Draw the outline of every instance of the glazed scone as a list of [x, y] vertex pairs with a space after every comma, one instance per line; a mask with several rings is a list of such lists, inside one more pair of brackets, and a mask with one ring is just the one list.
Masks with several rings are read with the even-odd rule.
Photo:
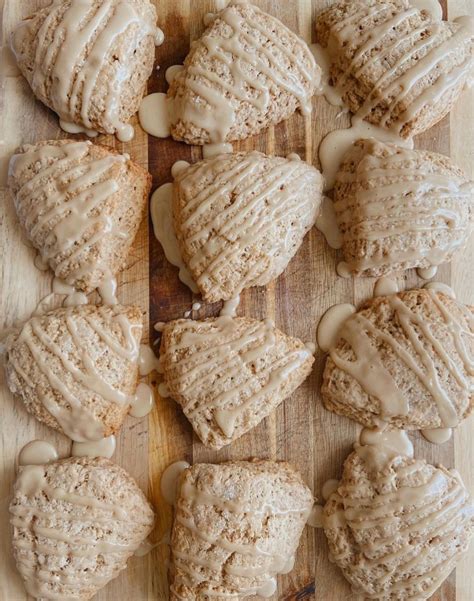
[[328, 51], [331, 63], [330, 76], [332, 83], [339, 91], [350, 110], [360, 118], [374, 124], [389, 128], [405, 138], [421, 133], [440, 121], [451, 109], [472, 74], [474, 41], [473, 20], [464, 16], [454, 22], [433, 21], [429, 12], [412, 7], [408, 0], [345, 0], [334, 4], [317, 17], [316, 28], [318, 42]]
[[323, 180], [319, 171], [301, 160], [267, 156], [258, 152], [225, 154], [199, 162], [179, 172], [175, 180], [173, 192], [173, 217], [175, 230], [183, 260], [206, 301], [228, 300], [236, 296], [246, 287], [265, 285], [280, 275], [299, 248], [305, 235], [315, 223], [321, 203]]
[[474, 401], [474, 371], [473, 367], [474, 347], [474, 309], [434, 290], [419, 289], [371, 299], [343, 323], [338, 333], [338, 340], [330, 350], [323, 375], [322, 396], [326, 408], [368, 426], [377, 426], [381, 420], [395, 427], [410, 430], [454, 427], [472, 412]]
[[154, 513], [144, 494], [125, 470], [104, 458], [68, 458], [44, 465], [29, 465], [21, 468], [15, 484], [10, 510], [12, 528], [12, 546], [17, 568], [30, 595], [38, 600], [61, 599], [84, 601], [90, 599], [125, 568], [127, 561], [146, 538], [152, 529], [154, 521]]
[[344, 259], [352, 273], [359, 276], [380, 276], [394, 271], [416, 267], [426, 268], [450, 261], [453, 255], [464, 247], [471, 231], [473, 212], [474, 183], [468, 181], [462, 170], [455, 166], [448, 157], [431, 152], [405, 149], [398, 146], [386, 144], [371, 139], [357, 141], [346, 154], [336, 177], [334, 193], [334, 206], [337, 220], [343, 239]]
[[276, 589], [276, 575], [292, 571], [300, 537], [313, 503], [313, 496], [299, 474], [287, 463], [267, 461], [241, 461], [218, 464], [197, 464], [185, 471], [181, 476], [171, 541], [172, 564], [171, 569], [171, 601], [205, 601], [211, 598], [224, 601], [230, 597], [236, 601], [255, 595], [270, 596]]
[[146, 170], [110, 148], [93, 144], [87, 141], [57, 140], [22, 146], [11, 158], [9, 169], [9, 186], [13, 194], [16, 211], [29, 239], [58, 278], [77, 289], [88, 293], [124, 267], [128, 253], [145, 213], [151, 184], [151, 176]]
[[156, 7], [148, 0], [89, 0], [82, 2], [71, 0], [53, 0], [51, 4], [19, 23], [12, 34], [11, 45], [19, 67], [37, 97], [46, 105], [58, 114], [63, 128], [72, 133], [89, 130], [116, 135], [124, 142], [133, 138], [134, 129], [127, 122], [137, 111], [153, 68], [155, 52], [156, 20]]
[[311, 111], [311, 99], [320, 83], [321, 73], [306, 43], [277, 19], [247, 2], [231, 1], [228, 7], [218, 13], [201, 38], [191, 46], [191, 50], [184, 62], [184, 69], [176, 75], [168, 91], [168, 97], [171, 101], [171, 134], [177, 140], [192, 144], [222, 143], [247, 138], [291, 116], [299, 108], [305, 115]]
[[[338, 565], [360, 599], [383, 601], [422, 601], [430, 598], [451, 572], [460, 556], [466, 551], [474, 531], [474, 507], [458, 473], [414, 458], [411, 449], [405, 455], [397, 449], [397, 439], [404, 434], [394, 430], [380, 443], [355, 445], [355, 451], [347, 458], [339, 486], [326, 503], [323, 515], [324, 530], [328, 541], [331, 560]], [[368, 432], [368, 443], [375, 442], [381, 435]]]
[[312, 352], [301, 340], [287, 336], [275, 328], [273, 322], [242, 318], [234, 318], [225, 316], [202, 321], [181, 319], [165, 324], [160, 351], [160, 362], [163, 372], [164, 381], [172, 398], [180, 404], [198, 436], [205, 445], [217, 449], [228, 444], [255, 426], [297, 388], [310, 374], [314, 358]]
[[19, 333], [11, 336], [7, 339], [5, 366], [7, 384], [12, 393], [23, 402], [27, 410], [40, 421], [77, 441], [99, 440], [116, 432], [120, 427], [131, 405], [137, 387], [139, 346], [142, 333], [142, 311], [135, 307], [81, 305], [64, 309], [58, 309], [41, 316], [34, 316], [25, 323]]

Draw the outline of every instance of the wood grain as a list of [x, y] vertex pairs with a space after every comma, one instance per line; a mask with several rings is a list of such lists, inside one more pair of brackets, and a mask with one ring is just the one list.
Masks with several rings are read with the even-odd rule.
[[[115, 461], [127, 469], [149, 494], [157, 510], [157, 524], [153, 537], [157, 541], [170, 530], [172, 511], [163, 500], [158, 486], [161, 473], [168, 464], [181, 458], [191, 462], [243, 459], [252, 457], [286, 459], [295, 465], [318, 497], [323, 481], [340, 475], [343, 463], [360, 429], [356, 423], [323, 410], [319, 393], [324, 356], [318, 353], [313, 374], [298, 391], [255, 429], [219, 453], [202, 447], [175, 402], [157, 397], [157, 407], [147, 420], [128, 418], [120, 434]], [[359, 303], [372, 295], [374, 279], [345, 279], [336, 277], [335, 268], [339, 253], [328, 248], [319, 232], [313, 229], [283, 275], [268, 287], [244, 291], [238, 313], [258, 318], [271, 317], [284, 332], [314, 341], [318, 321], [327, 308], [338, 302]], [[119, 301], [139, 305], [150, 319], [148, 333], [153, 343], [158, 341], [152, 324], [182, 316], [196, 298], [178, 279], [176, 269], [167, 263], [159, 243], [149, 233], [149, 222], [144, 223], [136, 240], [127, 267], [119, 279]], [[56, 444], [62, 455], [67, 455], [71, 446], [67, 439], [34, 421], [0, 384], [0, 420], [2, 431], [0, 465], [0, 601], [23, 601], [27, 599], [12, 561], [9, 545], [7, 508], [19, 449], [33, 438], [44, 438]], [[33, 265], [34, 251], [24, 243], [8, 193], [3, 188], [0, 209], [1, 288], [0, 301], [0, 330], [28, 317], [39, 300], [49, 292], [52, 275], [37, 271]], [[336, 567], [328, 562], [325, 538], [320, 530], [305, 529], [294, 572], [279, 579], [279, 591], [272, 599], [291, 600], [339, 601], [354, 597]], [[260, 135], [234, 144], [234, 150], [257, 150], [283, 156], [293, 151], [318, 166], [318, 146], [325, 133], [348, 125], [348, 118], [321, 98], [314, 98], [312, 117], [295, 116]], [[17, 144], [67, 136], [58, 128], [56, 115], [34, 100], [23, 77], [8, 77], [3, 79], [0, 103], [2, 110], [2, 168]], [[149, 91], [166, 91], [164, 75], [168, 66], [182, 62], [192, 41], [203, 32], [202, 15], [216, 9], [220, 0], [156, 0], [160, 24], [167, 40], [157, 51], [157, 69], [149, 82]], [[128, 569], [96, 596], [97, 601], [161, 601], [167, 598], [168, 547], [161, 545], [144, 558], [132, 558]], [[465, 95], [448, 118], [416, 140], [416, 146], [448, 154], [473, 177], [474, 136], [473, 93]], [[98, 141], [123, 149], [152, 172], [154, 187], [171, 180], [170, 167], [178, 158], [194, 162], [201, 158], [201, 149], [147, 136], [137, 127], [137, 135], [131, 144], [121, 144], [111, 137], [102, 136]], [[458, 468], [470, 490], [474, 491], [474, 476], [470, 462], [474, 452], [473, 421], [468, 419], [457, 431], [453, 441], [440, 447], [429, 444], [418, 434], [412, 436], [417, 454], [433, 462]], [[278, 17], [310, 43], [314, 37], [314, 16], [332, 0], [254, 0], [256, 5]], [[453, 285], [461, 301], [474, 302], [472, 271], [474, 249], [472, 244], [466, 253], [440, 270], [438, 279]], [[471, 601], [474, 597], [474, 583], [470, 571], [474, 558], [473, 548], [434, 597], [433, 601]], [[12, 26], [22, 17], [47, 4], [49, 0], [1, 1], [3, 44]], [[474, 10], [472, 0], [444, 0], [444, 14], [453, 17]], [[402, 288], [412, 288], [421, 283], [413, 269], [396, 277]], [[216, 315], [220, 304], [204, 306], [194, 317]]]

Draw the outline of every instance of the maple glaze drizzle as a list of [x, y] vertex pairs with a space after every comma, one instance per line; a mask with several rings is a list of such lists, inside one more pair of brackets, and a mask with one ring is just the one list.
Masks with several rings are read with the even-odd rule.
[[[74, 313], [74, 308], [65, 309], [65, 325], [74, 345], [74, 356], [51, 339], [40, 317], [33, 317], [24, 325], [17, 341], [26, 345], [38, 368], [52, 389], [59, 394], [65, 405], [56, 402], [51, 395], [44, 394], [39, 396], [45, 408], [57, 421], [66, 435], [76, 442], [98, 441], [104, 438], [104, 426], [81, 401], [67, 383], [65, 379], [58, 376], [53, 368], [50, 355], [60, 362], [61, 367], [76, 384], [107, 401], [121, 406], [133, 404], [134, 399], [110, 384], [101, 374], [83, 342], [79, 321]], [[137, 325], [131, 323], [125, 315], [121, 314], [110, 316], [99, 306], [98, 311], [108, 322], [109, 318], [120, 327], [123, 343], [114, 334], [107, 332], [94, 316], [85, 316], [86, 323], [108, 348], [108, 351], [131, 363], [138, 361], [138, 347], [132, 332]], [[10, 361], [15, 371], [30, 388], [37, 389], [37, 383], [32, 382], [12, 353]], [[77, 365], [75, 354], [81, 359], [81, 366]]]
[[[427, 264], [435, 267], [450, 258], [453, 252], [464, 244], [469, 234], [470, 228], [468, 220], [463, 216], [462, 207], [468, 204], [471, 192], [471, 183], [451, 173], [447, 174], [433, 172], [423, 165], [407, 169], [406, 162], [418, 162], [417, 153], [398, 147], [393, 153], [377, 156], [378, 141], [364, 141], [366, 152], [353, 174], [342, 170], [337, 174], [334, 206], [339, 226], [343, 233], [343, 245], [350, 249], [345, 252], [345, 260], [351, 272], [362, 275], [368, 270], [382, 268], [386, 269], [395, 268], [402, 263], [408, 262], [412, 265]], [[361, 241], [374, 244], [385, 239], [386, 243], [374, 251], [368, 250], [363, 257], [354, 256], [350, 251], [352, 245]], [[394, 236], [411, 236], [415, 240], [401, 248], [390, 240]], [[435, 244], [428, 243], [438, 235], [444, 235], [443, 243]], [[387, 147], [392, 151], [395, 147], [380, 146], [380, 151]]]
[[230, 389], [215, 393], [209, 389], [205, 399], [196, 404], [193, 400], [183, 404], [183, 409], [187, 417], [191, 419], [198, 414], [211, 412], [213, 419], [226, 437], [232, 438], [246, 412], [256, 405], [260, 399], [273, 391], [277, 391], [282, 384], [312, 356], [312, 350], [306, 347], [289, 352], [279, 360], [270, 364], [258, 373], [258, 384], [250, 395], [242, 396], [242, 384], [232, 384], [243, 369], [252, 374], [252, 366], [264, 358], [276, 343], [274, 323], [269, 320], [255, 321], [242, 331], [239, 331], [239, 320], [228, 316], [222, 316], [215, 319], [211, 327], [201, 331], [193, 331], [186, 323], [181, 326], [183, 330], [180, 340], [169, 345], [166, 349], [166, 356], [173, 357], [192, 346], [194, 352], [180, 359], [180, 368], [186, 370], [186, 378], [173, 375], [171, 370], [165, 370], [165, 384], [169, 393], [192, 398], [201, 390], [212, 387], [213, 378], [219, 373], [219, 381], [231, 383]]
[[[207, 130], [211, 144], [226, 142], [236, 119], [235, 106], [240, 102], [247, 102], [263, 113], [267, 110], [271, 102], [270, 90], [275, 86], [296, 97], [301, 111], [308, 115], [311, 110], [311, 94], [306, 87], [311, 87], [318, 70], [313, 57], [305, 43], [279, 22], [276, 28], [290, 33], [296, 46], [295, 50], [282, 42], [277, 33], [257, 18], [262, 13], [257, 7], [249, 5], [254, 15], [241, 16], [237, 6], [240, 2], [235, 2], [219, 13], [213, 21], [224, 25], [229, 35], [204, 34], [200, 41], [207, 50], [207, 59], [211, 64], [220, 63], [222, 70], [230, 73], [230, 77], [219, 76], [219, 66], [213, 69], [191, 64], [175, 77], [184, 79], [185, 84], [201, 101], [182, 99], [178, 96], [172, 97], [171, 120], [175, 125], [179, 120]], [[293, 68], [287, 68], [267, 45], [267, 41], [271, 43]], [[300, 57], [300, 53], [306, 57], [308, 67]], [[204, 82], [212, 82], [215, 86], [211, 86]]]
[[[94, 91], [97, 83], [107, 81], [101, 125], [108, 134], [116, 133], [120, 141], [130, 141], [135, 133], [133, 127], [120, 119], [121, 98], [131, 73], [118, 66], [130, 60], [139, 43], [143, 44], [147, 36], [152, 36], [158, 46], [163, 40], [163, 34], [150, 20], [139, 14], [132, 3], [118, 0], [104, 0], [93, 12], [89, 1], [75, 0], [64, 11], [64, 1], [54, 0], [45, 19], [36, 34], [36, 51], [31, 80], [32, 87], [41, 99], [48, 99], [52, 107], [59, 116], [64, 129], [75, 133], [79, 130], [89, 134], [94, 128], [91, 118], [96, 100]], [[119, 52], [117, 69], [107, 71], [107, 80], [100, 79], [102, 72], [111, 56], [111, 50], [125, 33], [134, 29], [136, 40], [134, 44], [122, 44]], [[29, 19], [19, 23], [13, 35], [13, 49], [21, 47], [21, 38], [30, 26]], [[52, 26], [56, 28], [53, 39], [49, 41]], [[76, 114], [80, 106], [80, 117]]]
[[[427, 291], [432, 304], [442, 319], [445, 331], [450, 337], [460, 357], [465, 373], [454, 363], [427, 321], [420, 315], [414, 312], [403, 300], [403, 293], [390, 295], [384, 298], [396, 320], [401, 325], [404, 336], [412, 343], [415, 355], [402, 345], [387, 331], [379, 329], [376, 324], [358, 312], [347, 319], [339, 331], [339, 338], [345, 340], [350, 346], [355, 356], [355, 360], [345, 360], [338, 353], [336, 347], [332, 347], [328, 353], [338, 368], [355, 378], [366, 393], [376, 398], [380, 404], [379, 413], [381, 420], [388, 420], [395, 416], [404, 416], [408, 414], [409, 408], [408, 400], [398, 388], [395, 380], [384, 364], [383, 356], [379, 351], [375, 342], [381, 342], [392, 350], [410, 370], [432, 397], [437, 407], [441, 428], [455, 427], [460, 419], [449, 393], [444, 387], [438, 376], [434, 357], [442, 362], [457, 385], [466, 391], [472, 390], [471, 380], [474, 373], [474, 358], [470, 356], [463, 337], [473, 338], [474, 333], [471, 326], [472, 320], [468, 316], [469, 330], [451, 313], [442, 296], [432, 289]], [[419, 339], [418, 330], [433, 349], [427, 349]]]
[[[259, 254], [242, 273], [232, 292], [232, 297], [238, 295], [244, 288], [266, 283], [278, 275], [273, 273], [275, 266], [272, 256], [291, 256], [299, 238], [315, 221], [320, 200], [302, 201], [302, 194], [305, 188], [315, 182], [317, 174], [300, 160], [283, 160], [273, 165], [262, 175], [261, 170], [262, 161], [266, 158], [256, 151], [240, 156], [237, 162], [229, 162], [229, 168], [220, 172], [218, 177], [201, 191], [191, 194], [197, 182], [206, 177], [222, 159], [218, 158], [195, 164], [179, 174], [176, 185], [186, 202], [182, 207], [181, 222], [177, 232], [178, 239], [182, 242], [185, 262], [194, 276], [199, 289], [219, 298], [223, 298], [221, 273], [228, 269], [229, 264], [238, 263], [240, 258], [246, 254], [245, 249], [272, 231], [278, 223], [292, 224], [286, 227], [287, 235]], [[221, 198], [230, 198], [220, 212], [212, 211], [210, 217], [207, 213]]]

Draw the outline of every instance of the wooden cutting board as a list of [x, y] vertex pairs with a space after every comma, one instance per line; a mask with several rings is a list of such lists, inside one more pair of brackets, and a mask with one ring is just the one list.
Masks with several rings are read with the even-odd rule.
[[[203, 448], [175, 402], [157, 397], [156, 409], [142, 421], [128, 417], [119, 435], [114, 460], [133, 475], [157, 508], [157, 525], [153, 537], [157, 541], [170, 529], [172, 513], [160, 495], [159, 480], [164, 467], [180, 458], [191, 462], [216, 462], [254, 457], [289, 460], [301, 473], [317, 497], [326, 479], [337, 478], [360, 428], [354, 422], [325, 411], [320, 402], [319, 388], [325, 358], [319, 351], [313, 373], [303, 386], [255, 429], [219, 452]], [[319, 318], [333, 303], [348, 302], [358, 304], [372, 295], [374, 279], [342, 279], [334, 273], [338, 252], [329, 249], [319, 231], [312, 230], [282, 276], [267, 287], [244, 291], [238, 313], [256, 318], [270, 317], [285, 333], [314, 341]], [[197, 298], [178, 280], [177, 269], [167, 263], [159, 243], [154, 239], [148, 221], [142, 225], [124, 272], [119, 277], [119, 302], [138, 304], [150, 317], [148, 334], [154, 343], [153, 323], [183, 316]], [[63, 457], [70, 453], [70, 441], [33, 420], [19, 403], [15, 403], [1, 379], [0, 384], [1, 451], [0, 456], [0, 601], [23, 601], [27, 599], [11, 556], [7, 508], [15, 473], [15, 461], [21, 446], [34, 439], [45, 439], [55, 444]], [[0, 205], [0, 329], [30, 316], [40, 299], [50, 292], [52, 276], [34, 268], [34, 250], [28, 247], [18, 226], [9, 193], [3, 187]], [[354, 597], [336, 567], [329, 562], [323, 531], [307, 528], [303, 534], [294, 571], [279, 578], [279, 588], [273, 599], [337, 601]], [[299, 114], [262, 134], [234, 145], [234, 150], [256, 150], [283, 156], [293, 151], [318, 167], [318, 145], [328, 131], [348, 126], [348, 118], [321, 98], [314, 98], [312, 116], [305, 119]], [[3, 171], [10, 154], [21, 143], [68, 137], [59, 129], [57, 117], [34, 99], [24, 78], [8, 72], [1, 87]], [[149, 83], [149, 92], [166, 91], [165, 72], [170, 65], [182, 63], [191, 42], [203, 32], [202, 16], [216, 9], [217, 0], [156, 0], [160, 26], [165, 32], [165, 43], [157, 49], [157, 69]], [[129, 568], [97, 595], [97, 601], [166, 600], [168, 548], [162, 545], [143, 558], [131, 558]], [[417, 147], [449, 154], [473, 178], [474, 133], [473, 92], [465, 93], [453, 112], [438, 125], [415, 140]], [[170, 167], [178, 158], [194, 162], [202, 158], [200, 148], [147, 136], [137, 125], [134, 141], [123, 145], [111, 136], [102, 136], [96, 140], [128, 153], [152, 173], [154, 187], [171, 180]], [[470, 491], [474, 493], [474, 474], [470, 463], [474, 452], [473, 419], [459, 427], [453, 440], [440, 447], [429, 444], [417, 433], [412, 436], [418, 457], [459, 469]], [[254, 0], [257, 5], [280, 19], [309, 42], [314, 41], [314, 17], [331, 0]], [[442, 266], [436, 279], [452, 285], [461, 301], [474, 303], [473, 275], [474, 249], [472, 245], [450, 265]], [[469, 569], [474, 560], [474, 545], [433, 599], [437, 601], [473, 601], [474, 583]], [[21, 18], [48, 4], [49, 0], [2, 0], [4, 45], [13, 25]], [[474, 11], [473, 0], [442, 0], [445, 19]], [[413, 288], [421, 283], [413, 269], [398, 276], [401, 288]], [[215, 316], [221, 305], [204, 306], [194, 317]]]

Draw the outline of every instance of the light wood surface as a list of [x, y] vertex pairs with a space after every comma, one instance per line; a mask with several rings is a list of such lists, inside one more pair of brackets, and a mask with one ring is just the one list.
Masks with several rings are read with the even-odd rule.
[[[199, 443], [177, 405], [168, 399], [157, 399], [156, 409], [143, 421], [128, 417], [120, 434], [114, 460], [130, 472], [149, 495], [157, 510], [157, 525], [152, 537], [158, 541], [170, 529], [172, 512], [160, 496], [159, 475], [169, 463], [183, 458], [190, 462], [216, 461], [254, 457], [289, 460], [301, 473], [317, 497], [324, 481], [338, 476], [360, 428], [351, 421], [328, 412], [321, 405], [319, 391], [324, 355], [318, 352], [314, 372], [304, 385], [254, 430], [220, 452], [208, 450]], [[258, 318], [271, 317], [284, 332], [314, 341], [318, 320], [328, 307], [337, 302], [360, 302], [372, 295], [374, 279], [339, 279], [334, 272], [338, 253], [328, 248], [319, 232], [313, 229], [283, 275], [269, 286], [244, 292], [238, 313]], [[137, 304], [150, 316], [150, 336], [154, 341], [153, 323], [183, 316], [193, 303], [193, 295], [178, 281], [177, 270], [168, 264], [158, 243], [149, 233], [148, 223], [143, 223], [125, 271], [119, 276], [119, 301]], [[10, 550], [7, 508], [14, 478], [16, 457], [23, 444], [39, 437], [53, 442], [63, 456], [69, 454], [70, 441], [32, 419], [19, 403], [15, 403], [0, 378], [0, 422], [1, 426], [0, 483], [0, 601], [25, 601], [27, 597], [15, 569]], [[11, 199], [3, 187], [0, 203], [0, 331], [28, 317], [41, 299], [50, 291], [51, 274], [38, 271], [33, 264], [34, 252], [27, 244], [18, 226]], [[279, 590], [273, 599], [292, 600], [340, 601], [354, 597], [336, 567], [328, 562], [326, 543], [322, 531], [307, 528], [303, 535], [294, 572], [279, 578]], [[56, 115], [35, 101], [23, 77], [11, 75], [3, 79], [0, 105], [2, 109], [2, 172], [11, 153], [19, 143], [66, 137], [58, 127]], [[317, 145], [328, 131], [347, 126], [348, 120], [322, 98], [315, 98], [312, 118], [303, 119], [299, 114], [261, 135], [234, 145], [234, 149], [256, 149], [281, 156], [294, 152], [318, 166]], [[149, 91], [166, 91], [165, 68], [183, 61], [191, 41], [201, 35], [203, 14], [215, 10], [220, 0], [156, 0], [160, 25], [165, 33], [165, 44], [156, 50], [159, 69], [150, 80]], [[128, 569], [96, 596], [97, 601], [137, 601], [166, 600], [168, 548], [162, 545], [143, 558], [131, 558]], [[474, 95], [466, 91], [453, 112], [436, 127], [416, 139], [416, 146], [448, 154], [474, 179]], [[123, 149], [152, 173], [155, 187], [170, 180], [170, 167], [177, 159], [200, 160], [201, 149], [146, 136], [137, 125], [135, 138], [131, 144], [119, 144], [114, 138], [102, 136], [98, 141]], [[473, 418], [462, 424], [451, 441], [442, 446], [433, 446], [416, 433], [412, 437], [418, 457], [459, 469], [470, 491], [474, 493], [474, 475], [471, 464], [474, 453]], [[314, 41], [314, 16], [332, 0], [254, 0], [257, 5], [276, 16], [309, 42]], [[461, 301], [474, 303], [473, 244], [450, 265], [442, 266], [436, 279], [452, 285]], [[473, 563], [474, 545], [433, 599], [437, 601], [472, 601], [474, 597]], [[13, 25], [22, 17], [47, 4], [50, 0], [0, 0], [3, 15], [2, 34], [4, 45]], [[445, 18], [474, 12], [473, 0], [448, 0], [443, 2]], [[403, 288], [412, 288], [421, 283], [413, 269], [396, 278]], [[218, 304], [204, 307], [196, 316], [202, 317], [218, 313]]]

